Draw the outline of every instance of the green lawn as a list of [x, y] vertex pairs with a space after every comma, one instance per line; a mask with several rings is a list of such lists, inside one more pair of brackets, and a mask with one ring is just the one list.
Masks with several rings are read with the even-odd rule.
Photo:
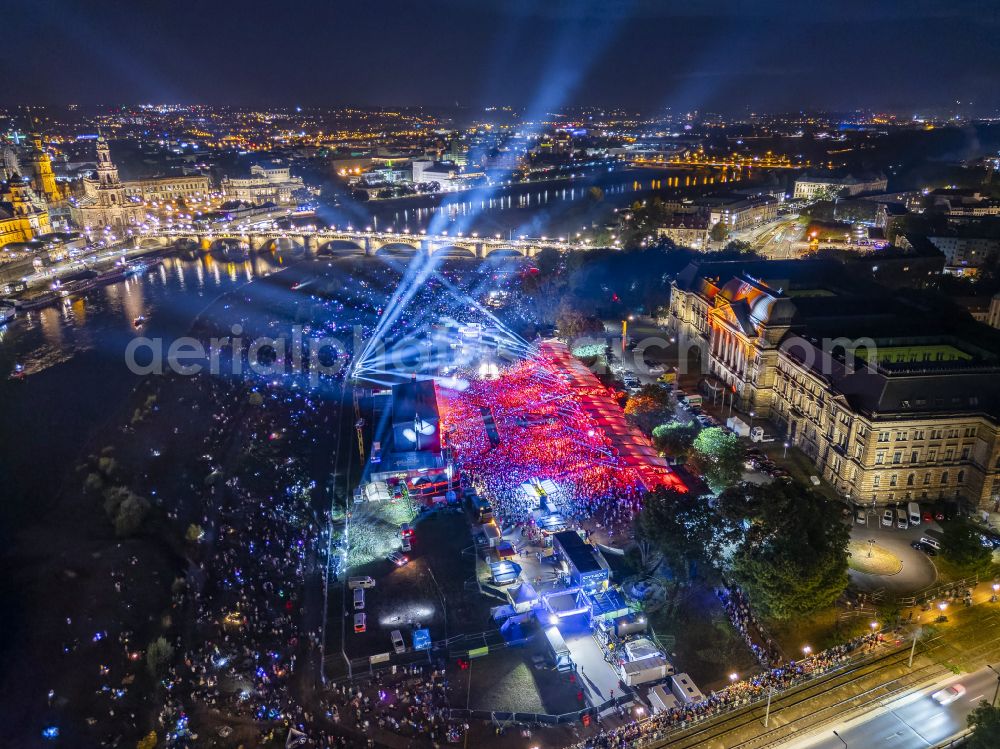
[[674, 637], [671, 660], [677, 672], [687, 672], [703, 691], [721, 688], [728, 682], [728, 674], [735, 672], [745, 676], [760, 669], [742, 638], [732, 626], [719, 600], [710, 589], [698, 588], [685, 595], [672, 610], [665, 606], [649, 614], [650, 623], [655, 633], [662, 641]]
[[837, 645], [870, 630], [870, 617], [859, 617], [843, 620], [838, 619], [839, 609], [832, 607], [808, 617], [798, 617], [788, 622], [765, 621], [764, 625], [782, 650], [785, 657], [789, 659], [802, 658], [803, 647], [808, 646], [815, 652]]

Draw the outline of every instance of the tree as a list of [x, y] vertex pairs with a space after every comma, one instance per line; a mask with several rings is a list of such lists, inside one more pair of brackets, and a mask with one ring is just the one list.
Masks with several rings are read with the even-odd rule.
[[560, 267], [562, 259], [561, 253], [556, 248], [546, 247], [539, 251], [533, 259], [535, 267], [537, 267], [540, 274], [544, 276], [551, 276], [556, 274]]
[[992, 566], [992, 550], [982, 545], [979, 531], [972, 524], [965, 520], [954, 520], [943, 525], [942, 543], [942, 555], [962, 570], [970, 574], [985, 573]]
[[679, 421], [674, 421], [656, 426], [652, 431], [652, 440], [655, 447], [670, 457], [686, 462], [690, 454], [699, 430], [692, 424]]
[[118, 467], [117, 461], [112, 456], [102, 456], [98, 462], [98, 469], [105, 477], [112, 477], [117, 473]]
[[114, 520], [116, 536], [123, 537], [131, 536], [139, 530], [148, 513], [150, 505], [146, 499], [130, 492], [128, 496], [121, 502]]
[[136, 749], [155, 749], [158, 742], [158, 734], [154, 731], [152, 731], [137, 742]]
[[152, 676], [156, 678], [170, 662], [174, 655], [174, 648], [165, 638], [161, 636], [149, 644], [147, 648], [147, 666]]
[[92, 494], [98, 494], [103, 490], [104, 482], [102, 475], [96, 472], [90, 472], [87, 476], [84, 483], [84, 488], [87, 493]]
[[710, 427], [701, 431], [695, 439], [693, 445], [692, 462], [712, 489], [717, 492], [738, 481], [742, 475], [744, 459], [744, 452], [737, 436], [719, 427]]
[[559, 311], [556, 321], [557, 326], [562, 337], [572, 339], [587, 335], [603, 334], [604, 330], [603, 324], [599, 318], [592, 316], [585, 315], [581, 312], [565, 304]]
[[729, 236], [729, 232], [728, 228], [724, 222], [721, 221], [714, 223], [710, 230], [710, 237], [713, 241], [722, 242]]
[[983, 699], [979, 704], [967, 717], [967, 725], [974, 730], [967, 738], [964, 745], [968, 749], [994, 749], [1000, 745], [1000, 708], [995, 707]]
[[634, 394], [630, 396], [624, 409], [625, 414], [638, 426], [646, 432], [651, 432], [654, 426], [661, 423], [670, 416], [671, 408], [669, 393], [663, 388], [657, 385], [644, 385]]
[[185, 539], [191, 543], [197, 543], [203, 539], [204, 531], [200, 525], [193, 523], [191, 523], [188, 527], [185, 534]]
[[742, 240], [735, 240], [728, 242], [724, 248], [724, 252], [735, 254], [752, 254], [753, 250], [752, 246], [749, 242]]
[[587, 192], [588, 199], [594, 203], [599, 203], [603, 201], [605, 197], [604, 191], [599, 187], [595, 185], [590, 187]]
[[721, 573], [727, 551], [738, 536], [736, 527], [713, 510], [707, 501], [691, 492], [680, 492], [662, 487], [646, 495], [642, 509], [636, 519], [636, 535], [655, 544], [661, 552], [665, 563], [678, 580], [688, 580], [700, 576], [714, 579]]
[[744, 588], [754, 609], [766, 617], [782, 620], [808, 615], [831, 606], [844, 591], [848, 582], [847, 548], [849, 533], [836, 506], [803, 485], [789, 482], [781, 482], [765, 486], [744, 484], [722, 493], [719, 498], [719, 512], [731, 522], [740, 522], [746, 530], [732, 557], [729, 573], [732, 580]]
[[117, 516], [120, 506], [130, 494], [130, 490], [123, 486], [111, 486], [105, 490], [103, 507], [108, 517], [113, 520]]

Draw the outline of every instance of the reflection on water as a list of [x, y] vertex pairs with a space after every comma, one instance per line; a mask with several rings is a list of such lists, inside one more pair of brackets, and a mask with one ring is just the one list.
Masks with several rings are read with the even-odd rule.
[[708, 169], [673, 173], [661, 171], [642, 173], [637, 178], [619, 174], [609, 180], [589, 179], [571, 187], [533, 188], [527, 185], [490, 188], [472, 193], [445, 194], [439, 204], [414, 207], [405, 203], [398, 204], [405, 207], [393, 208], [393, 202], [371, 204], [373, 228], [399, 231], [446, 231], [454, 224], [460, 229], [498, 232], [514, 238], [522, 233], [558, 235], [579, 229], [576, 218], [567, 214], [571, 204], [588, 200], [592, 186], [599, 187], [607, 203], [621, 207], [661, 189], [719, 185], [740, 181], [746, 175], [739, 169]]
[[[198, 314], [211, 298], [274, 271], [278, 261], [268, 255], [254, 256], [237, 263], [222, 263], [206, 255], [196, 260], [168, 258], [159, 266], [142, 275], [90, 291], [86, 296], [65, 301], [56, 306], [19, 314], [0, 335], [0, 378], [6, 377], [16, 363], [22, 364], [29, 376], [72, 360], [79, 353], [101, 347], [111, 356], [121, 357], [129, 340], [136, 335], [159, 335], [171, 337], [185, 334]], [[73, 372], [68, 371], [52, 386], [72, 388]], [[141, 315], [148, 323], [140, 330], [135, 329], [134, 322]]]

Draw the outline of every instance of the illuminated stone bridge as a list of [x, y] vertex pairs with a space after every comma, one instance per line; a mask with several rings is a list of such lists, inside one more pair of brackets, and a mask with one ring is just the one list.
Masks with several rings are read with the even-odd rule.
[[528, 238], [509, 240], [468, 235], [436, 235], [365, 231], [322, 229], [309, 230], [305, 229], [280, 230], [274, 229], [242, 230], [191, 230], [171, 229], [145, 233], [137, 238], [137, 245], [142, 248], [163, 247], [178, 243], [193, 244], [204, 251], [231, 246], [236, 243], [252, 252], [301, 249], [315, 254], [405, 256], [423, 253], [453, 257], [476, 258], [511, 256], [532, 257], [546, 247], [564, 251], [577, 251], [590, 249], [589, 245], [570, 242], [552, 238]]

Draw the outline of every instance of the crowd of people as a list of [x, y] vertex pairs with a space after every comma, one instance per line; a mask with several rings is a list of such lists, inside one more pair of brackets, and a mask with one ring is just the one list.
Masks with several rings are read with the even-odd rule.
[[323, 705], [326, 718], [334, 724], [348, 729], [360, 735], [377, 739], [379, 732], [388, 732], [415, 739], [423, 739], [438, 744], [462, 742], [469, 728], [468, 723], [450, 720], [447, 692], [449, 685], [444, 662], [433, 665], [422, 664], [399, 667], [395, 673], [378, 671], [369, 682], [344, 682], [332, 685], [324, 694]]
[[767, 636], [763, 628], [757, 620], [744, 593], [737, 587], [717, 588], [716, 593], [723, 605], [734, 627], [743, 637], [748, 647], [760, 665], [767, 667], [777, 663], [780, 659], [780, 653], [775, 642]]
[[[578, 406], [577, 393], [542, 356], [508, 365], [496, 379], [475, 379], [464, 391], [440, 390], [439, 405], [447, 443], [454, 448], [463, 471], [472, 476], [478, 489], [490, 499], [495, 513], [507, 526], [526, 522], [539, 503], [538, 497], [523, 490], [522, 485], [538, 479], [552, 479], [562, 490], [559, 496], [571, 498], [558, 507], [569, 520], [594, 519], [609, 527], [626, 525], [638, 509], [645, 490], [640, 473], [619, 458], [598, 420]], [[489, 410], [498, 438], [491, 439], [484, 418], [483, 408]]]
[[738, 681], [718, 692], [714, 692], [701, 701], [683, 704], [658, 713], [646, 719], [634, 721], [614, 729], [604, 730], [575, 745], [572, 749], [637, 749], [664, 737], [675, 730], [763, 699], [769, 692], [777, 693], [836, 668], [858, 652], [874, 648], [883, 638], [879, 633], [869, 633], [800, 661], [792, 661], [769, 669], [749, 679]]
[[310, 493], [313, 488], [304, 464], [294, 457], [286, 440], [303, 439], [320, 425], [307, 393], [247, 385], [240, 399], [255, 391], [263, 397], [264, 408], [250, 409], [236, 424], [223, 417], [205, 440], [206, 455], [221, 465], [233, 456], [214, 457], [211, 452], [230, 443], [242, 456], [236, 460], [242, 470], [213, 473], [217, 478], [205, 488], [196, 559], [186, 578], [186, 588], [175, 593], [175, 609], [183, 613], [187, 624], [175, 640], [175, 656], [159, 677], [168, 697], [157, 720], [169, 746], [185, 746], [192, 731], [190, 717], [197, 711], [218, 711], [228, 717], [249, 718], [266, 726], [295, 720], [299, 709], [288, 687], [300, 660], [318, 647], [319, 627], [307, 627], [302, 613], [302, 593], [307, 570], [314, 568], [324, 540], [322, 518], [311, 508]]

